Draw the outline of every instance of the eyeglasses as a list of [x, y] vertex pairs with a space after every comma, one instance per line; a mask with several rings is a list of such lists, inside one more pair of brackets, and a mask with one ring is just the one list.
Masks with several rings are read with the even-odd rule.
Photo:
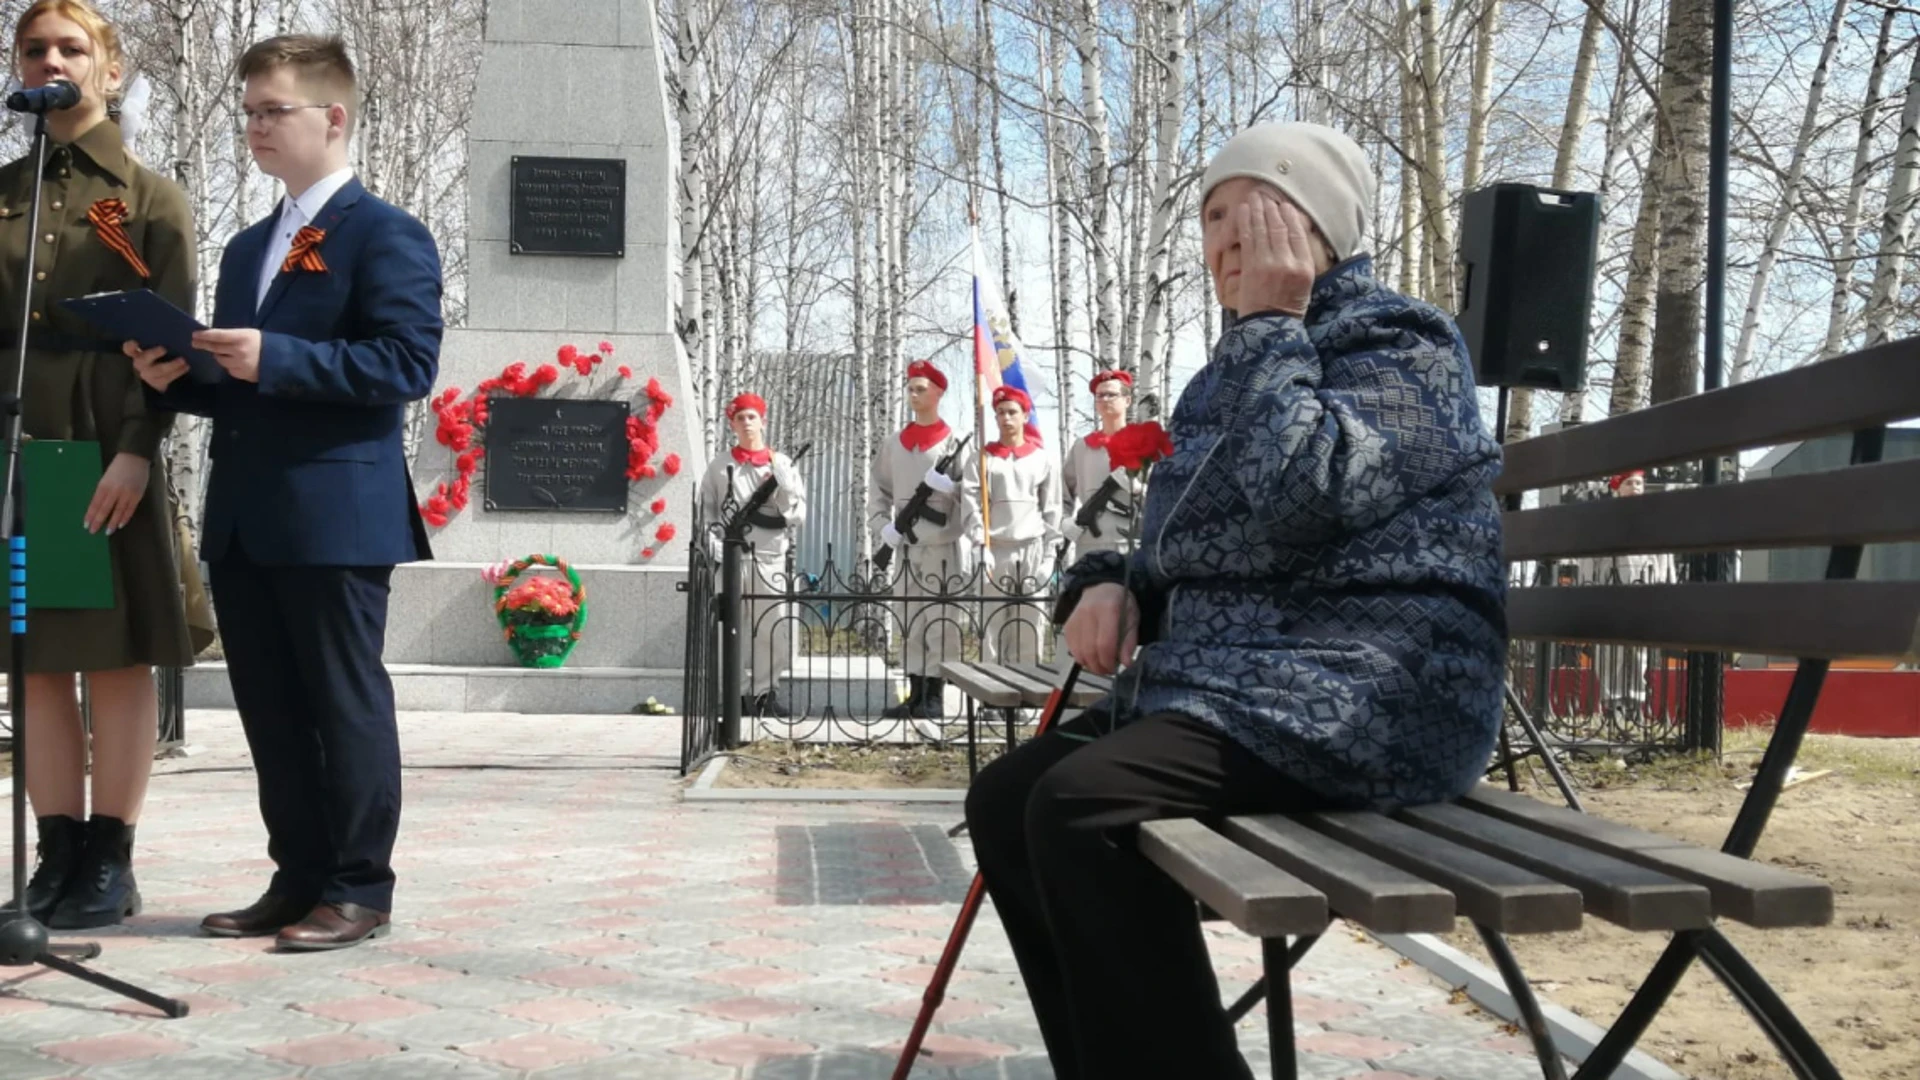
[[329, 109], [336, 103], [317, 103], [315, 104], [290, 104], [268, 105], [257, 108], [243, 106], [241, 110], [248, 125], [258, 122], [264, 128], [275, 127], [290, 114], [296, 111], [311, 109]]

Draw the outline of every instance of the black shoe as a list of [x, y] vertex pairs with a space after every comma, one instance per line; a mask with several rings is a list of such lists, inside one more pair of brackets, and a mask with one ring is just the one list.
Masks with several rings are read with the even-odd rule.
[[758, 714], [760, 700], [753, 695], [742, 695], [740, 712], [742, 717], [751, 717]]
[[201, 931], [209, 936], [228, 937], [249, 937], [273, 935], [286, 927], [302, 921], [316, 906], [313, 902], [285, 895], [268, 892], [246, 908], [207, 915], [200, 925]]
[[915, 719], [943, 719], [945, 714], [944, 692], [945, 679], [929, 677], [923, 680], [923, 693], [918, 701], [910, 704], [909, 717]]
[[904, 719], [913, 718], [924, 699], [927, 679], [917, 675], [909, 675], [910, 694], [907, 700], [883, 710], [881, 719]]
[[757, 698], [756, 707], [758, 714], [765, 717], [786, 718], [790, 716], [790, 710], [776, 690], [770, 690]]
[[59, 930], [87, 929], [116, 925], [141, 911], [142, 901], [133, 873], [131, 858], [135, 827], [115, 818], [94, 815], [85, 825], [86, 843], [81, 868], [48, 920], [49, 928]]
[[[46, 926], [81, 868], [87, 837], [86, 823], [67, 815], [38, 817], [37, 864], [24, 891], [28, 914], [36, 921]], [[0, 906], [0, 913], [12, 913], [15, 909], [9, 900], [4, 906]]]

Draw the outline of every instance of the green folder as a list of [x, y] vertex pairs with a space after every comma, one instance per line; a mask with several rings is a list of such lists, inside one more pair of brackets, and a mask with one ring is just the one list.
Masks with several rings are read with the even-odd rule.
[[20, 465], [27, 546], [27, 600], [29, 609], [106, 609], [114, 606], [113, 568], [106, 533], [88, 533], [84, 518], [103, 473], [100, 444], [93, 441], [35, 440], [23, 442]]

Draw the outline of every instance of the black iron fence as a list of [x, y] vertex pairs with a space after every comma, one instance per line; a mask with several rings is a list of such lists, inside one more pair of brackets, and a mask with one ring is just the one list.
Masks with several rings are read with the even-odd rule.
[[869, 560], [840, 565], [831, 549], [819, 573], [797, 572], [790, 556], [772, 566], [756, 560], [744, 541], [695, 543], [684, 588], [688, 599], [682, 771], [694, 769], [714, 753], [755, 739], [866, 744], [892, 741], [949, 744], [965, 738], [965, 701], [958, 691], [938, 683], [921, 686], [924, 704], [908, 710], [918, 679], [937, 679], [942, 662], [955, 661], [1051, 662], [1058, 646], [1049, 619], [1062, 568], [1058, 551], [1047, 551], [1035, 567], [1018, 560], [991, 569], [973, 558], [916, 569], [897, 559], [882, 572]]
[[[1520, 703], [1556, 745], [1624, 756], [1678, 750], [1718, 750], [1724, 658], [1718, 655], [1646, 647], [1588, 643], [1514, 641], [1509, 650], [1508, 680]], [[1565, 586], [1678, 583], [1728, 579], [1726, 568], [1709, 566], [1707, 557], [1639, 556], [1514, 566], [1513, 585]]]

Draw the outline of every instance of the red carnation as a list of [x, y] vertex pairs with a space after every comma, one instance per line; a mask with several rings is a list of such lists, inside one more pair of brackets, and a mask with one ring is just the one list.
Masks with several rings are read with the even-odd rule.
[[653, 479], [657, 474], [655, 468], [650, 464], [642, 462], [637, 469], [637, 479]]
[[621, 379], [630, 379], [634, 376], [630, 367], [626, 365], [620, 365], [616, 370]]
[[667, 523], [660, 526], [656, 531], [656, 538], [660, 543], [664, 544], [671, 541], [676, 534], [677, 530], [675, 525], [671, 523]]
[[1136, 475], [1148, 465], [1171, 455], [1173, 448], [1170, 438], [1161, 425], [1152, 420], [1127, 425], [1111, 436], [1107, 445], [1110, 467], [1125, 470]]
[[561, 365], [570, 367], [575, 365], [579, 356], [579, 350], [572, 344], [564, 344], [558, 348], [557, 359]]
[[681, 466], [681, 460], [677, 454], [670, 454], [662, 461], [662, 467], [669, 477], [675, 476], [679, 473]]
[[598, 343], [598, 348], [599, 352], [607, 356], [611, 356], [614, 352], [614, 345], [609, 341], [603, 340]]
[[650, 507], [651, 512], [656, 515], [663, 513], [667, 509], [667, 504], [665, 498], [657, 498], [652, 503]]
[[651, 559], [655, 553], [654, 549], [650, 547], [642, 549], [642, 553], [643, 558]]

